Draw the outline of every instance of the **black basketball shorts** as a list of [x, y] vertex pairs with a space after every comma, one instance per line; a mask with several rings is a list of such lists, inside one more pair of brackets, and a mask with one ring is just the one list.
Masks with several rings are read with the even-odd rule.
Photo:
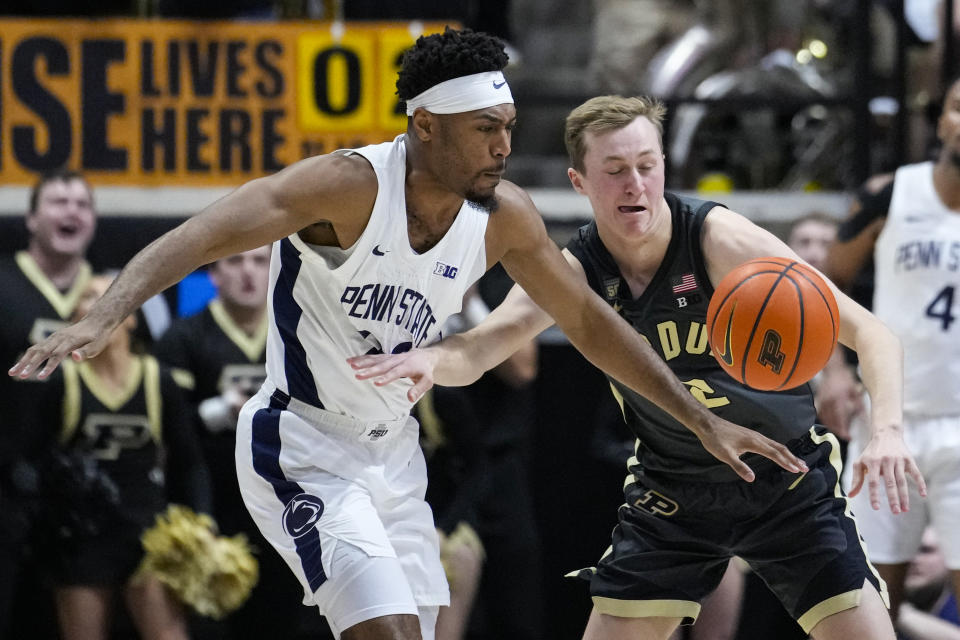
[[858, 606], [865, 579], [870, 582], [887, 602], [886, 586], [869, 561], [866, 548], [840, 484], [841, 460], [838, 440], [821, 427], [815, 425], [808, 434], [788, 444], [789, 448], [806, 462], [810, 470], [804, 474], [791, 473], [771, 464], [758, 471], [754, 482], [697, 483], [647, 475], [624, 487], [626, 502], [620, 509], [612, 543], [596, 567], [568, 574], [588, 579], [595, 608], [602, 613], [625, 617], [679, 617], [691, 625], [700, 612], [700, 601], [717, 587], [732, 556], [739, 556], [762, 578], [807, 633], [828, 615]]

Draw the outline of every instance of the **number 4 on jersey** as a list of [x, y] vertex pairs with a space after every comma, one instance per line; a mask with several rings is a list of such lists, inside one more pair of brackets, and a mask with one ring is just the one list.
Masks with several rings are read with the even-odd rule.
[[939, 319], [942, 324], [942, 330], [947, 331], [956, 318], [951, 312], [953, 307], [954, 293], [954, 286], [946, 286], [939, 292], [927, 307], [925, 311], [926, 315], [935, 319]]

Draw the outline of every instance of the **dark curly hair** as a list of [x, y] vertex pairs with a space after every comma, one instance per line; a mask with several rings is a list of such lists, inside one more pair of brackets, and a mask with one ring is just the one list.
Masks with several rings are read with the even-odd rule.
[[503, 70], [508, 60], [503, 41], [496, 37], [482, 32], [476, 32], [469, 29], [457, 30], [447, 27], [444, 33], [421, 36], [412, 47], [404, 53], [396, 85], [398, 97], [405, 101], [446, 80], [477, 73]]

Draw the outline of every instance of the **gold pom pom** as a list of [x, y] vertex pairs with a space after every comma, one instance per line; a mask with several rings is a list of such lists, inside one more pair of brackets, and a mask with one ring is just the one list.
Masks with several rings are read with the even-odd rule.
[[249, 596], [258, 578], [258, 566], [246, 537], [242, 534], [231, 537], [217, 535], [214, 520], [205, 514], [197, 514], [187, 507], [171, 504], [165, 513], [156, 515], [156, 524], [145, 532], [141, 538], [145, 554], [136, 575], [149, 573], [161, 581], [184, 603], [202, 615], [220, 619], [241, 606]]

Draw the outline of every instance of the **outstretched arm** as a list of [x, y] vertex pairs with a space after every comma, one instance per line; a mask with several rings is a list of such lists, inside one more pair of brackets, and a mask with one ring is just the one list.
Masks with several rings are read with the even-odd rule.
[[926, 496], [925, 481], [903, 440], [902, 406], [903, 398], [903, 354], [899, 339], [874, 315], [839, 292], [835, 292], [839, 303], [842, 299], [848, 308], [846, 317], [841, 306], [841, 341], [857, 351], [863, 383], [871, 398], [871, 438], [860, 457], [854, 462], [850, 496], [857, 495], [866, 481], [872, 508], [879, 509], [881, 505], [881, 493], [885, 490], [891, 511], [897, 513], [909, 511], [907, 477], [913, 477], [921, 496]]
[[745, 480], [752, 481], [754, 474], [739, 457], [750, 451], [765, 456], [791, 472], [805, 469], [805, 465], [783, 445], [717, 417], [696, 400], [652, 348], [589, 287], [583, 269], [571, 254], [566, 261], [546, 232], [542, 220], [525, 193], [509, 184], [502, 208], [492, 215], [487, 234], [488, 264], [499, 260], [524, 292], [514, 289], [505, 301], [478, 328], [423, 351], [386, 358], [383, 370], [364, 357], [350, 361], [360, 372], [359, 377], [373, 378], [378, 385], [403, 376], [414, 377], [416, 394], [428, 388], [434, 375], [448, 385], [469, 383], [549, 325], [552, 317], [577, 349], [596, 366], [655, 403], [696, 434], [710, 454], [732, 467]]
[[[881, 491], [885, 490], [891, 511], [895, 514], [909, 509], [907, 476], [914, 478], [921, 495], [926, 495], [925, 482], [902, 437], [902, 350], [898, 338], [875, 316], [844, 294], [829, 279], [825, 278], [836, 299], [840, 315], [840, 342], [857, 351], [861, 366], [863, 383], [871, 397], [872, 439], [864, 452], [854, 464], [853, 482], [850, 495], [857, 495], [866, 479], [873, 509], [880, 509]], [[703, 246], [711, 281], [716, 283], [733, 268], [745, 261], [762, 256], [780, 256], [801, 260], [789, 247], [770, 233], [741, 216], [725, 209], [717, 208], [708, 215], [704, 228]]]
[[[362, 159], [339, 156], [323, 156], [302, 161], [273, 176], [254, 180], [242, 186], [150, 244], [132, 259], [86, 317], [76, 324], [57, 332], [28, 350], [9, 371], [9, 375], [27, 378], [40, 368], [38, 378], [46, 378], [64, 358], [71, 354], [76, 361], [91, 357], [101, 351], [112, 330], [147, 299], [177, 282], [194, 269], [224, 256], [258, 247], [291, 234], [322, 218], [336, 223], [338, 212], [362, 209], [365, 196], [364, 175], [373, 173]], [[326, 212], [318, 203], [336, 202], [342, 207]], [[376, 192], [374, 187], [369, 202], [370, 207]], [[335, 188], [338, 197], [328, 197]]]
[[553, 318], [574, 346], [595, 366], [653, 402], [692, 431], [711, 454], [731, 467], [745, 480], [753, 481], [753, 471], [739, 457], [750, 451], [769, 458], [787, 470], [797, 472], [805, 468], [804, 464], [783, 445], [752, 431], [732, 424], [718, 417], [696, 400], [639, 333], [618, 315], [588, 284], [582, 268], [574, 274], [549, 238], [539, 215], [534, 215], [517, 224], [523, 231], [510, 237], [518, 238], [503, 255], [502, 263], [513, 278], [539, 306]]

